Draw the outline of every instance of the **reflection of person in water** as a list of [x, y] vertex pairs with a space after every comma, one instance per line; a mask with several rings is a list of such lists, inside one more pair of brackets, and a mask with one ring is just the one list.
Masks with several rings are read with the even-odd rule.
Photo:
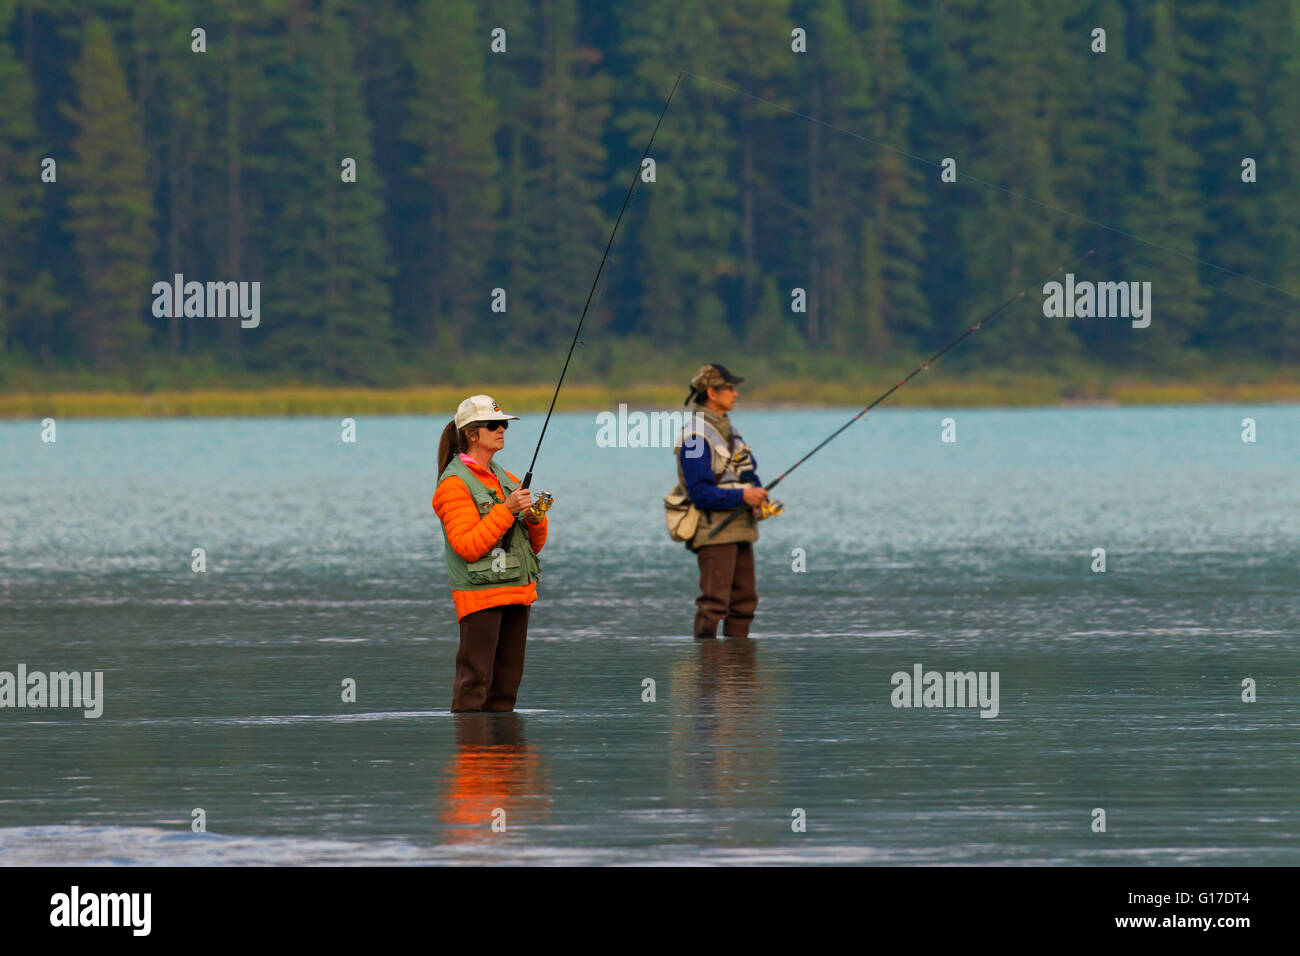
[[734, 637], [726, 641], [701, 643], [699, 661], [685, 660], [671, 670], [672, 687], [683, 687], [688, 692], [674, 696], [673, 716], [687, 718], [671, 722], [669, 747], [672, 779], [705, 789], [728, 805], [736, 805], [747, 788], [766, 785], [774, 770], [762, 741], [771, 730], [762, 726], [762, 714], [774, 707], [777, 690], [770, 679], [760, 680], [757, 665], [757, 641]]
[[756, 642], [743, 638], [721, 643], [701, 646], [700, 672], [696, 692], [697, 708], [704, 713], [714, 712], [729, 718], [748, 716], [749, 712], [756, 710]]
[[537, 753], [529, 749], [523, 734], [523, 719], [516, 714], [467, 713], [456, 716], [457, 753], [447, 771], [448, 789], [440, 815], [447, 841], [456, 842], [491, 835], [495, 811], [504, 810], [507, 828], [538, 819], [545, 814], [547, 803], [545, 782]]

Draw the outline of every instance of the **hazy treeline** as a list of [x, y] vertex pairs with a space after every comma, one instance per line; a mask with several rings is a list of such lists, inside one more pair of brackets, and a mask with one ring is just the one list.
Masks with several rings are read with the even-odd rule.
[[[436, 0], [429, 2], [298, 0], [0, 0], [0, 362], [106, 368], [185, 355], [326, 380], [381, 382], [394, 368], [451, 361], [457, 354], [551, 348], [569, 337], [640, 154], [679, 69], [708, 76], [857, 134], [850, 136], [696, 77], [684, 76], [655, 143], [656, 182], [639, 184], [589, 317], [593, 336], [639, 344], [859, 357], [930, 345], [1063, 262], [1085, 278], [1152, 282], [1153, 322], [1146, 330], [1112, 319], [1045, 319], [1038, 289], [1013, 321], [991, 327], [974, 348], [999, 361], [1040, 354], [1112, 361], [1178, 363], [1198, 353], [1274, 360], [1300, 357], [1300, 300], [1194, 262], [1201, 259], [1287, 290], [1300, 291], [1300, 0], [1052, 3], [1021, 0], [647, 0], [634, 4], [548, 0]], [[243, 329], [237, 319], [154, 315], [152, 285], [181, 273], [186, 280], [260, 282], [261, 325]], [[956, 183], [940, 181], [943, 158], [956, 159]], [[492, 312], [493, 289], [505, 289], [506, 313]], [[1151, 246], [1088, 223], [1090, 219], [1151, 241]], [[791, 311], [793, 289], [805, 289], [806, 311]], [[45, 158], [56, 161], [54, 182], [41, 181]]]

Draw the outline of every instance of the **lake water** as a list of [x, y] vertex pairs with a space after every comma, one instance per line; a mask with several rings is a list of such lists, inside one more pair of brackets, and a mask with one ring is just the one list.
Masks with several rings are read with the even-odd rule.
[[[417, 417], [359, 418], [355, 445], [341, 442], [339, 418], [161, 421], [60, 421], [55, 444], [42, 444], [37, 422], [0, 422], [0, 671], [103, 671], [105, 700], [99, 719], [71, 710], [0, 708], [0, 863], [834, 862], [849, 863], [1300, 864], [1300, 407], [1193, 407], [1138, 409], [882, 410], [861, 421], [780, 485], [787, 512], [764, 523], [757, 553], [760, 602], [751, 641], [692, 642], [696, 561], [664, 532], [661, 500], [676, 480], [667, 449], [598, 447], [594, 414], [555, 416], [533, 482], [557, 496], [517, 715], [448, 714], [457, 632], [431, 499], [441, 421]], [[734, 414], [768, 481], [854, 413], [850, 409], [746, 411]], [[892, 706], [893, 673], [997, 672], [999, 709]], [[543, 416], [512, 425], [500, 463], [522, 475]], [[1242, 418], [1255, 418], [1259, 440], [1242, 442]], [[941, 419], [951, 416], [958, 441], [941, 442]], [[191, 571], [193, 548], [206, 550], [207, 572]], [[356, 703], [341, 700], [346, 678], [357, 681]], [[1105, 548], [1105, 573], [1092, 572], [1094, 548]], [[200, 807], [207, 833], [190, 831]]]

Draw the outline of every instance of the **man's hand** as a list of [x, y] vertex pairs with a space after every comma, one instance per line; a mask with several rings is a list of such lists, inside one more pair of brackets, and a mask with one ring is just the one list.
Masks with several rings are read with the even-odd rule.
[[505, 501], [505, 505], [512, 514], [517, 516], [523, 510], [529, 508], [532, 504], [531, 495], [529, 489], [519, 488], [510, 494]]
[[743, 497], [744, 503], [752, 508], [757, 506], [768, 498], [768, 493], [766, 489], [751, 487], [746, 487], [743, 491]]

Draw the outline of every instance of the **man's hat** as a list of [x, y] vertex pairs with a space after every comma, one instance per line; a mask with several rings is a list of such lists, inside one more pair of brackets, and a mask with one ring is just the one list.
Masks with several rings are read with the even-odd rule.
[[708, 388], [726, 385], [737, 385], [745, 380], [741, 377], [735, 376], [724, 366], [718, 363], [705, 364], [698, 370], [690, 382], [691, 390], [684, 404], [688, 405], [697, 400], [699, 396], [706, 395]]
[[489, 396], [484, 394], [478, 394], [470, 397], [461, 402], [455, 415], [455, 424], [457, 429], [463, 428], [473, 422], [485, 422], [494, 421], [517, 420], [520, 416], [504, 414], [497, 402]]

